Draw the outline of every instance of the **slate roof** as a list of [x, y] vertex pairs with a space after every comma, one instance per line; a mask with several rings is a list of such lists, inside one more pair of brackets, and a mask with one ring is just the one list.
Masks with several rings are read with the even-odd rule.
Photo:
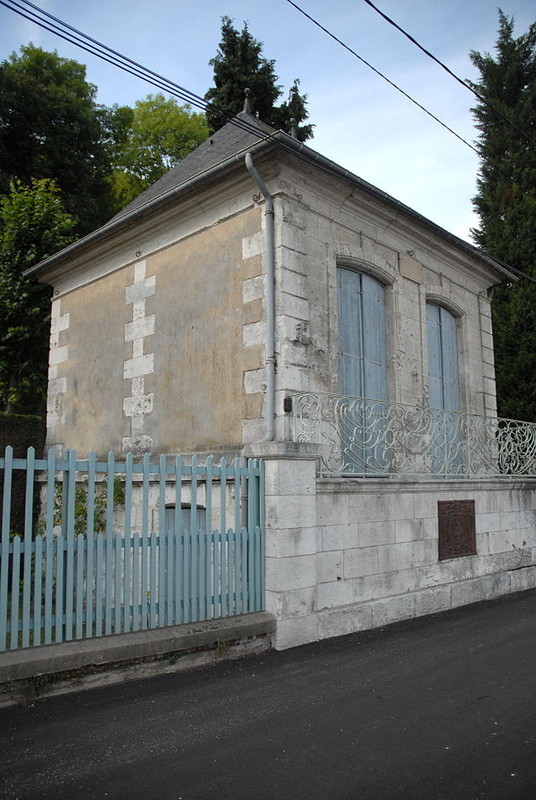
[[121, 218], [150, 201], [222, 162], [235, 154], [252, 147], [267, 137], [278, 133], [275, 129], [246, 112], [242, 111], [189, 154], [175, 167], [158, 180], [118, 213], [111, 221], [117, 220]]
[[510, 267], [456, 236], [381, 190], [282, 131], [278, 131], [254, 117], [247, 111], [242, 111], [187, 156], [175, 167], [137, 197], [106, 224], [31, 268], [24, 274], [36, 274], [39, 278], [46, 270], [68, 263], [70, 258], [76, 253], [84, 252], [95, 243], [114, 236], [117, 231], [127, 225], [133, 225], [143, 215], [151, 213], [163, 203], [182, 192], [211, 178], [211, 170], [217, 171], [236, 158], [241, 158], [250, 150], [254, 155], [272, 142], [312, 165], [351, 182], [367, 194], [391, 207], [397, 213], [403, 213], [468, 255], [486, 264], [508, 280], [516, 280], [515, 273]]

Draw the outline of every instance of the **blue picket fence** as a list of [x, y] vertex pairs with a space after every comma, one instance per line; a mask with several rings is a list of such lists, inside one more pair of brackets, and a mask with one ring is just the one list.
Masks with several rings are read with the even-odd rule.
[[[0, 462], [0, 477], [3, 481], [2, 532], [0, 551], [0, 651], [224, 617], [264, 609], [264, 486], [262, 461], [251, 459], [246, 462], [207, 459], [161, 456], [155, 464], [148, 456], [136, 461], [130, 454], [120, 463], [111, 452], [104, 463], [93, 452], [83, 461], [71, 449], [60, 459], [52, 449], [46, 459], [36, 459], [32, 447], [24, 458], [15, 458], [9, 446]], [[23, 492], [21, 511], [13, 497]]]

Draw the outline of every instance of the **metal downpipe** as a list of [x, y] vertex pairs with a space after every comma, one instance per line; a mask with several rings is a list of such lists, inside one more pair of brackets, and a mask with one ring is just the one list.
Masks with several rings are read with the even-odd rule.
[[245, 164], [247, 169], [263, 196], [265, 201], [266, 237], [266, 267], [267, 279], [266, 302], [266, 319], [267, 323], [266, 340], [266, 430], [265, 441], [273, 441], [274, 437], [275, 402], [275, 228], [273, 200], [266, 186], [254, 165], [252, 156], [249, 151], [245, 157]]

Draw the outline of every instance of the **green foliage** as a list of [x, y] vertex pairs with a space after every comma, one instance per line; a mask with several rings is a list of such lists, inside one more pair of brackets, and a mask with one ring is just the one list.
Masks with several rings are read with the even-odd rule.
[[[88, 501], [89, 483], [86, 479], [76, 483], [74, 502], [74, 535], [86, 535], [88, 520]], [[106, 524], [107, 500], [107, 482], [100, 484], [96, 484], [93, 491], [93, 533], [105, 532]], [[64, 523], [63, 483], [58, 481], [55, 485], [54, 506], [54, 526], [63, 527]], [[124, 505], [125, 496], [124, 483], [120, 476], [115, 476], [113, 484], [113, 501], [114, 507]], [[41, 520], [39, 524], [39, 533], [44, 533], [45, 521]]]
[[35, 279], [23, 275], [24, 271], [74, 240], [74, 219], [64, 211], [57, 188], [52, 180], [31, 180], [30, 185], [24, 185], [18, 180], [11, 183], [8, 194], [0, 199], [0, 405], [3, 410], [33, 413], [41, 411], [46, 391], [46, 378], [48, 359], [50, 288], [37, 283]]
[[[123, 207], [172, 168], [208, 137], [208, 130], [204, 114], [193, 112], [188, 104], [181, 105], [173, 98], [166, 99], [161, 93], [136, 102], [134, 110], [116, 107], [111, 119], [116, 123], [112, 156], [114, 167], [112, 183], [116, 207]], [[128, 110], [132, 112], [129, 120]]]
[[[276, 128], [290, 132], [292, 127], [292, 120], [298, 122], [308, 118], [308, 113], [306, 107], [307, 95], [301, 95], [299, 91], [300, 80], [295, 79], [294, 83], [289, 92], [287, 101], [283, 102], [280, 106], [273, 109], [271, 125]], [[302, 126], [297, 125], [297, 130], [299, 141], [304, 141], [312, 137], [314, 126], [310, 125]]]
[[102, 131], [103, 141], [106, 148], [107, 155], [111, 165], [117, 164], [126, 145], [132, 126], [134, 115], [134, 110], [128, 106], [121, 106], [114, 104], [111, 108], [101, 107], [99, 110]]
[[250, 33], [246, 22], [241, 32], [233, 27], [233, 21], [225, 15], [222, 19], [221, 40], [217, 54], [209, 63], [214, 68], [214, 87], [207, 91], [204, 98], [214, 106], [208, 108], [206, 114], [211, 133], [223, 125], [229, 116], [234, 116], [243, 110], [245, 88], [251, 89], [250, 99], [252, 110], [263, 121], [279, 129], [291, 132], [292, 124], [291, 119], [295, 119], [299, 140], [304, 141], [312, 137], [313, 125], [301, 125], [308, 117], [306, 105], [308, 96], [299, 94], [299, 80], [295, 81], [289, 93], [288, 100], [279, 106], [274, 105], [282, 94], [282, 87], [277, 84], [278, 77], [275, 72], [275, 60], [268, 60], [262, 54], [263, 44], [255, 39]]
[[[499, 10], [499, 29], [495, 56], [471, 52], [471, 59], [480, 72], [480, 80], [472, 85], [491, 106], [501, 112], [512, 125], [482, 102], [473, 111], [479, 133], [478, 145], [481, 161], [474, 205], [480, 220], [479, 228], [473, 232], [474, 240], [493, 256], [536, 278], [536, 149], [529, 139], [534, 139], [536, 130], [536, 23], [522, 36], [513, 38], [514, 23]], [[497, 289], [493, 302], [493, 318], [499, 413], [503, 416], [536, 421], [536, 286], [522, 278], [518, 284]]]
[[102, 122], [103, 115], [95, 103], [96, 87], [86, 82], [86, 67], [73, 60], [61, 58], [56, 52], [47, 52], [30, 44], [0, 64], [0, 194], [7, 194], [11, 180], [17, 179], [28, 185], [32, 179], [53, 179], [61, 190], [64, 206], [77, 220], [77, 233], [82, 234], [89, 232], [108, 219], [111, 213], [111, 193], [107, 179], [110, 169]]
[[[88, 481], [77, 482], [75, 489], [74, 508], [74, 531], [75, 535], [81, 534], [85, 535], [87, 531], [88, 491]], [[95, 491], [93, 512], [94, 516], [94, 532], [100, 532], [105, 529], [106, 521], [106, 492], [99, 488], [99, 491]], [[64, 521], [63, 516], [63, 484], [58, 481], [55, 485], [54, 512], [54, 526], [62, 526]]]
[[10, 444], [13, 448], [15, 457], [26, 458], [27, 449], [31, 446], [35, 447], [37, 458], [41, 455], [44, 442], [44, 422], [43, 418], [37, 415], [31, 414], [26, 415], [0, 412], [0, 453], [3, 457], [4, 449]]

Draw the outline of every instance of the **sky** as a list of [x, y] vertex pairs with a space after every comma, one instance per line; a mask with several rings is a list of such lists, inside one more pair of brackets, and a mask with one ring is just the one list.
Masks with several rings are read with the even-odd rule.
[[[209, 61], [216, 54], [221, 35], [221, 16], [228, 15], [240, 30], [246, 21], [251, 34], [264, 45], [263, 56], [276, 61], [275, 69], [285, 94], [297, 77], [308, 98], [309, 121], [315, 125], [314, 138], [306, 144], [458, 236], [471, 242], [470, 229], [478, 224], [471, 202], [476, 190], [478, 155], [427, 115], [304, 16], [286, 0], [66, 0], [33, 0], [34, 4], [126, 56], [202, 97], [213, 84], [213, 73]], [[296, 0], [297, 5], [472, 145], [476, 136], [471, 110], [476, 98], [362, 0]], [[375, 0], [375, 4], [462, 79], [478, 80], [478, 75], [469, 58], [470, 51], [493, 52], [498, 30], [498, 3], [506, 15], [515, 19], [515, 36], [523, 34], [536, 19], [534, 0]], [[156, 91], [153, 87], [44, 30], [0, 4], [0, 61], [28, 42], [86, 64], [88, 80], [98, 87], [98, 103], [130, 105]]]

